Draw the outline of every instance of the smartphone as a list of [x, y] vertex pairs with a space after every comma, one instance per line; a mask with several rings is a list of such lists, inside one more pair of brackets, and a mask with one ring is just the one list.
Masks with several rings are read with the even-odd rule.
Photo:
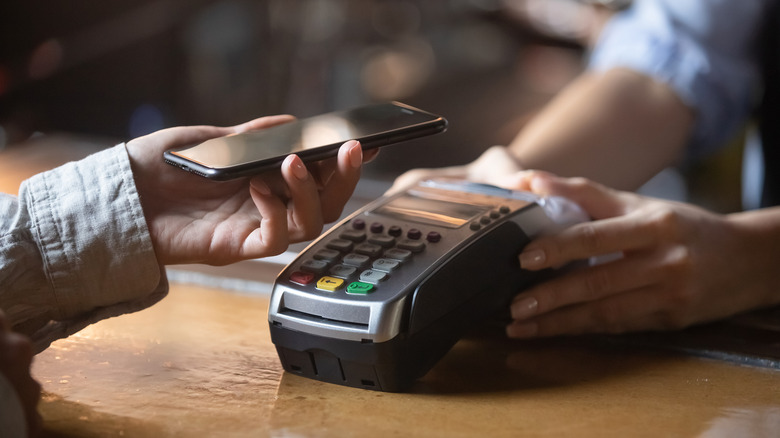
[[287, 155], [295, 153], [305, 162], [316, 161], [335, 156], [343, 143], [352, 139], [359, 140], [364, 150], [379, 147], [445, 131], [447, 126], [446, 118], [397, 102], [386, 102], [323, 114], [260, 130], [211, 139], [199, 144], [164, 152], [165, 161], [174, 166], [213, 180], [227, 180], [256, 174], [279, 167]]

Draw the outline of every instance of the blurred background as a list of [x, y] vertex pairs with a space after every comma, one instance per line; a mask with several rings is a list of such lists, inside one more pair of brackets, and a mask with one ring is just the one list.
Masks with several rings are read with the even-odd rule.
[[233, 125], [266, 114], [289, 113], [301, 117], [376, 101], [397, 100], [446, 116], [450, 123], [447, 133], [401, 144], [387, 150], [366, 169], [370, 178], [388, 181], [409, 168], [444, 166], [469, 162], [491, 145], [508, 143], [536, 111], [580, 72], [594, 18], [592, 8], [574, 0], [111, 0], [70, 0], [66, 2], [5, 0], [0, 9], [0, 149], [27, 144], [44, 136], [65, 148], [88, 144], [104, 147], [169, 126], [199, 124]]

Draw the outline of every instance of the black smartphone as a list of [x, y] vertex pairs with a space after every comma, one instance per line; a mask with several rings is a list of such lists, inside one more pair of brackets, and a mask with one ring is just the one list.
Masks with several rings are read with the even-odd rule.
[[360, 140], [363, 149], [375, 148], [445, 131], [448, 123], [443, 117], [397, 102], [388, 102], [358, 107], [298, 120], [266, 129], [211, 139], [196, 145], [164, 152], [165, 161], [174, 166], [213, 180], [227, 180], [256, 174], [279, 167], [287, 155], [295, 153], [305, 162], [316, 161], [335, 156], [340, 146], [350, 139]]

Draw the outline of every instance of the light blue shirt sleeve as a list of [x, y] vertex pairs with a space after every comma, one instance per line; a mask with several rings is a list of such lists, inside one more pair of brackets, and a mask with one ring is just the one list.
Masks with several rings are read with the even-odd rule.
[[21, 184], [18, 197], [0, 193], [0, 306], [14, 327], [31, 338], [37, 351], [44, 349], [54, 340], [68, 336], [99, 320], [143, 309], [158, 301], [167, 294], [168, 284], [164, 269], [158, 264], [136, 188], [125, 145], [121, 144], [83, 159], [34, 176]]
[[[37, 352], [43, 350], [54, 340], [68, 336], [97, 321], [148, 307], [166, 295], [168, 287], [164, 269], [158, 264], [138, 196], [125, 146], [121, 144], [83, 159], [37, 175], [21, 184], [18, 197], [0, 193], [0, 307], [14, 327], [30, 337]], [[21, 404], [15, 390], [4, 377], [0, 374], [0, 435], [10, 437], [26, 437], [26, 426]]]
[[689, 155], [694, 158], [708, 153], [728, 142], [746, 122], [757, 103], [761, 85], [757, 42], [763, 18], [772, 0], [636, 0], [630, 8], [618, 14], [608, 23], [590, 57], [589, 70], [602, 71], [614, 68], [627, 68], [647, 75], [669, 85], [696, 114], [696, 125], [690, 142]]

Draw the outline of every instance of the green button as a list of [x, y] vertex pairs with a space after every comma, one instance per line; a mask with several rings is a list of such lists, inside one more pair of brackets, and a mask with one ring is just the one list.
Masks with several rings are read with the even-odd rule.
[[355, 294], [366, 295], [374, 290], [374, 285], [368, 283], [360, 282], [353, 282], [348, 285], [347, 289], [347, 293], [351, 294]]

